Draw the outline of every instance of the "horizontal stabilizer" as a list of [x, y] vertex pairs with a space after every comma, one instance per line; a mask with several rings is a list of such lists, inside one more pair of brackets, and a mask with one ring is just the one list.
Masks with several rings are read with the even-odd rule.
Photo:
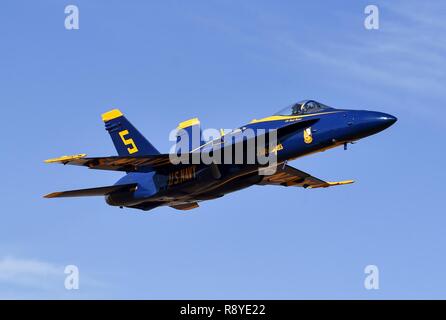
[[104, 196], [114, 192], [123, 191], [128, 191], [135, 190], [137, 185], [136, 182], [132, 184], [128, 184], [108, 186], [102, 187], [83, 189], [58, 192], [51, 193], [44, 196], [46, 198], [72, 197], [93, 196]]

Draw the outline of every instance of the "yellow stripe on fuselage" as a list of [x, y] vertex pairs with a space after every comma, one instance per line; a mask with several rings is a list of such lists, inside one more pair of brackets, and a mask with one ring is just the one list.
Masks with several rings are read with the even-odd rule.
[[250, 123], [250, 124], [263, 122], [276, 121], [295, 120], [297, 120], [305, 117], [322, 115], [336, 113], [341, 111], [331, 111], [329, 112], [324, 112], [311, 114], [303, 115], [290, 116], [280, 115], [275, 115], [259, 119], [253, 119]]
[[[249, 124], [261, 123], [263, 122], [278, 121], [295, 120], [293, 121], [299, 120], [306, 117], [322, 115], [335, 113], [342, 112], [342, 110], [338, 110], [334, 111], [324, 112], [319, 113], [303, 115], [295, 116], [293, 116], [275, 115], [259, 119], [253, 119]], [[213, 143], [213, 141], [209, 141], [193, 150], [190, 152], [194, 152], [208, 145]], [[198, 120], [199, 119], [195, 118], [184, 122], [183, 123], [196, 119]], [[177, 128], [181, 129], [180, 127]]]

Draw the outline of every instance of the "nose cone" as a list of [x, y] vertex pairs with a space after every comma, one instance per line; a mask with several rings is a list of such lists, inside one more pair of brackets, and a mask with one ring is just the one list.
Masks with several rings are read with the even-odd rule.
[[389, 114], [378, 112], [366, 112], [369, 114], [365, 116], [365, 120], [369, 122], [377, 131], [378, 132], [383, 130], [389, 127], [394, 124], [397, 120], [397, 118]]
[[392, 125], [397, 121], [397, 118], [389, 114], [384, 113], [380, 112], [370, 111], [358, 111], [356, 115], [356, 119], [354, 129], [357, 137], [360, 138], [375, 134], [381, 131], [386, 129]]
[[378, 117], [377, 121], [381, 122], [386, 124], [386, 127], [388, 127], [395, 123], [397, 120], [397, 118], [396, 117], [389, 114], [383, 113], [378, 113]]

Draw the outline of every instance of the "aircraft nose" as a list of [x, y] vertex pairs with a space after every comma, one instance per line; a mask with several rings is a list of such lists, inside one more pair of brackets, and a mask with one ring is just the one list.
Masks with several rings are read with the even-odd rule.
[[351, 133], [354, 137], [350, 137], [352, 140], [361, 138], [375, 134], [389, 127], [394, 124], [397, 120], [397, 118], [389, 114], [373, 111], [357, 111], [354, 115], [352, 122], [352, 129]]
[[379, 113], [379, 117], [378, 117], [377, 121], [381, 122], [381, 123], [386, 125], [386, 127], [388, 127], [394, 124], [397, 120], [397, 118], [396, 117], [389, 114], [383, 113]]
[[389, 114], [380, 112], [372, 111], [362, 111], [362, 115], [361, 119], [362, 124], [369, 129], [371, 134], [379, 132], [389, 127], [394, 124], [397, 120], [397, 118]]

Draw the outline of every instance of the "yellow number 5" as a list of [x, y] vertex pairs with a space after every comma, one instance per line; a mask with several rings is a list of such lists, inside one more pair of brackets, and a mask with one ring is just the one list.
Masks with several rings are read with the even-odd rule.
[[118, 133], [121, 139], [126, 146], [131, 146], [131, 148], [127, 148], [127, 149], [130, 155], [131, 154], [138, 152], [138, 149], [133, 140], [134, 139], [126, 139], [125, 136], [129, 134], [128, 130], [124, 130]]

